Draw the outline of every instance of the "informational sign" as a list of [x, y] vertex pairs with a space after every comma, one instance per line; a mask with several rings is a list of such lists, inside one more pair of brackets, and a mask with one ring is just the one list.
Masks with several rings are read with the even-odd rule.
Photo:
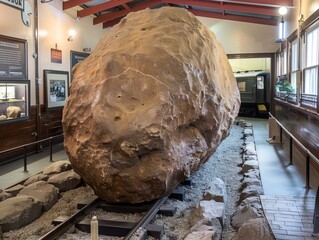
[[55, 49], [51, 48], [51, 62], [54, 63], [62, 63], [62, 50]]
[[70, 54], [71, 60], [70, 58], [71, 62], [70, 70], [71, 74], [71, 82], [72, 80], [72, 68], [78, 63], [82, 61], [91, 54], [84, 52], [71, 51], [70, 53], [72, 54]]
[[0, 35], [0, 79], [8, 80], [13, 79], [27, 79], [26, 53], [26, 41], [24, 40], [9, 37]]
[[3, 3], [10, 6], [18, 9], [23, 11], [24, 9], [24, 0], [0, 0], [0, 3]]
[[78, 63], [82, 61], [88, 56], [90, 55], [89, 53], [81, 52], [71, 51], [71, 69]]

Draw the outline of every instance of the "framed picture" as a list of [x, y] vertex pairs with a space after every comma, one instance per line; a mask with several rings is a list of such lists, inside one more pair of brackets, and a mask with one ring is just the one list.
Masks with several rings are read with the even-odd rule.
[[49, 109], [58, 108], [62, 108], [64, 105], [67, 98], [69, 94], [69, 72], [65, 71], [48, 70], [44, 70], [44, 93], [46, 108]]
[[90, 53], [74, 51], [70, 51], [70, 61], [71, 65], [70, 63], [71, 80], [72, 82], [72, 68], [78, 63], [82, 61], [87, 57], [91, 54]]

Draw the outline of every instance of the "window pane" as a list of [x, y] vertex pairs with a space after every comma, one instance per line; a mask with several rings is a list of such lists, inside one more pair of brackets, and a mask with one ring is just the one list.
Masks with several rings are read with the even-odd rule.
[[304, 85], [303, 93], [306, 94], [317, 95], [317, 88], [318, 84], [317, 82], [318, 72], [318, 68], [314, 68], [310, 69], [307, 69], [305, 70]]
[[297, 73], [296, 72], [292, 72], [291, 75], [291, 85], [293, 89], [292, 93], [296, 93], [297, 81]]
[[283, 66], [282, 65], [283, 68], [282, 74], [287, 74], [287, 51], [286, 47], [283, 51], [282, 57], [283, 59], [282, 58]]
[[298, 51], [298, 42], [296, 41], [295, 40], [292, 44], [292, 52], [291, 50], [292, 56], [291, 55], [292, 63], [292, 69], [290, 70], [294, 71], [298, 70], [298, 54], [299, 56]]
[[306, 58], [306, 67], [308, 67], [318, 65], [318, 49], [319, 51], [318, 44], [319, 44], [318, 41], [319, 28], [316, 28], [311, 31], [307, 33], [306, 52], [307, 57]]

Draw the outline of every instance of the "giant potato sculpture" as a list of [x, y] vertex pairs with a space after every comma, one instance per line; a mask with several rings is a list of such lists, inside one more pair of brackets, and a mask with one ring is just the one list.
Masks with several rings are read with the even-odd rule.
[[203, 25], [199, 20], [186, 10], [178, 8], [164, 7], [154, 10], [149, 9], [130, 14], [105, 34], [91, 55], [73, 69], [73, 78], [68, 99], [63, 111], [63, 126], [65, 137], [65, 147], [73, 168], [95, 192], [101, 198], [109, 202], [129, 202], [134, 203], [152, 200], [168, 194], [185, 178], [198, 169], [211, 155], [216, 149], [218, 145], [228, 134], [234, 119], [237, 115], [240, 103], [238, 88], [226, 55], [212, 32]]

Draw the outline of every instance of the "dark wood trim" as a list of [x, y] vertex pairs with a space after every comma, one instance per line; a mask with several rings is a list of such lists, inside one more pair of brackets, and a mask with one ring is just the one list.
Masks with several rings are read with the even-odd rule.
[[242, 53], [240, 54], [228, 54], [227, 53], [228, 59], [233, 59], [250, 58], [265, 58], [269, 57], [270, 58], [274, 56], [274, 53]]
[[313, 23], [319, 20], [319, 9], [318, 9], [304, 21], [302, 25], [302, 29], [305, 30], [310, 27]]
[[296, 29], [295, 31], [288, 36], [287, 41], [290, 42], [294, 41], [298, 36], [298, 30]]
[[[288, 109], [292, 108], [297, 111], [310, 117], [316, 119], [319, 123], [319, 113], [315, 112], [315, 111], [304, 107], [298, 106], [292, 103], [287, 102], [277, 98], [275, 98], [274, 101], [275, 103], [283, 105]], [[272, 114], [276, 117], [274, 114], [276, 114], [272, 112]]]
[[274, 102], [275, 106], [273, 114], [280, 123], [301, 143], [315, 156], [318, 158], [319, 156], [319, 124], [318, 126], [319, 118], [319, 114], [313, 111], [300, 107], [294, 105], [278, 99], [275, 99]]

